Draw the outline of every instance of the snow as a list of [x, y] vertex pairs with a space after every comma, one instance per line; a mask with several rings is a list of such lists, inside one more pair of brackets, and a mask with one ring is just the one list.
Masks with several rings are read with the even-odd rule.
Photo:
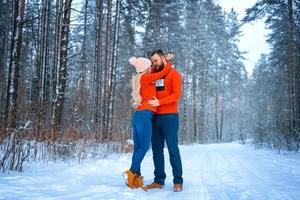
[[9, 88], [9, 93], [12, 94], [14, 93], [14, 88], [12, 83]]
[[134, 141], [132, 139], [128, 139], [127, 141], [127, 145], [128, 144], [134, 145]]
[[[166, 170], [167, 176], [165, 188], [161, 190], [152, 190], [145, 192], [140, 189], [130, 189], [124, 186], [123, 180], [121, 176], [122, 172], [130, 166], [131, 154], [112, 155], [105, 159], [101, 160], [89, 160], [80, 165], [76, 162], [64, 163], [48, 163], [48, 165], [38, 163], [34, 163], [25, 169], [25, 173], [7, 174], [0, 174], [0, 199], [113, 199], [170, 199], [229, 200], [268, 200], [294, 200], [299, 199], [300, 193], [300, 153], [282, 153], [278, 154], [269, 150], [265, 150], [261, 149], [255, 150], [253, 146], [234, 143], [228, 144], [218, 144], [200, 145], [180, 146], [183, 163], [184, 179], [184, 188], [183, 192], [176, 193], [171, 191], [172, 185], [171, 167], [168, 161], [167, 150], [165, 151], [166, 157]], [[145, 183], [151, 183], [153, 179], [153, 168], [151, 151], [149, 151], [146, 156], [142, 165], [142, 172], [145, 177]]]

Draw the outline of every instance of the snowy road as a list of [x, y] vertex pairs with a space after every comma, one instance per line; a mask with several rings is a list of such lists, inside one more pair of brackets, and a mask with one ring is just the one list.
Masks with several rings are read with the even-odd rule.
[[[182, 199], [186, 200], [190, 199], [201, 200], [211, 199], [214, 200], [237, 200], [241, 199], [258, 200], [295, 200], [300, 199], [300, 154], [293, 153], [283, 154], [279, 154], [266, 150], [255, 150], [251, 145], [227, 144], [193, 145], [180, 147], [183, 161], [184, 179], [184, 191], [180, 193], [175, 193], [171, 191], [172, 185], [171, 169], [168, 160], [168, 156], [166, 156], [166, 168], [167, 176], [165, 188], [161, 190], [153, 190], [146, 192], [139, 189], [132, 190], [125, 187], [120, 174], [130, 165], [131, 154], [115, 155], [106, 160], [88, 161], [80, 165], [76, 163], [70, 164], [48, 164], [47, 166], [37, 165], [33, 165], [22, 174], [6, 175], [0, 174], [0, 199], [102, 199], [149, 199], [153, 200], [162, 199]], [[142, 171], [144, 174], [146, 183], [152, 182], [153, 175], [153, 168], [151, 151], [149, 151], [142, 165]]]

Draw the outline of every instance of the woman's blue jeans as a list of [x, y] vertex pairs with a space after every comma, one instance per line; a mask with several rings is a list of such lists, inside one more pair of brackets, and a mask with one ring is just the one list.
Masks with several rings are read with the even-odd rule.
[[152, 132], [152, 120], [153, 112], [149, 110], [139, 110], [141, 111], [136, 111], [133, 113], [132, 120], [133, 137], [134, 145], [134, 149], [132, 159], [132, 163], [130, 169], [133, 172], [139, 175], [141, 175], [141, 163], [146, 153], [150, 147], [151, 138]]

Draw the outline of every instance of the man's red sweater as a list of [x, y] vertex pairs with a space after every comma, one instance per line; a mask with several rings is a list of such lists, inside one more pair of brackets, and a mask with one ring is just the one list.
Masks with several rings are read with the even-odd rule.
[[164, 84], [163, 89], [157, 90], [157, 97], [159, 100], [159, 105], [155, 114], [161, 114], [178, 113], [179, 111], [179, 106], [178, 104], [181, 96], [182, 90], [182, 79], [180, 74], [176, 69], [172, 68], [171, 68], [170, 72], [166, 75], [164, 79], [162, 80]]

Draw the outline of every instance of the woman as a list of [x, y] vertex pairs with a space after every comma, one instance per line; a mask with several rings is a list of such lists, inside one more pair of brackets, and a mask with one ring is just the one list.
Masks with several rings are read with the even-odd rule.
[[[131, 188], [137, 188], [141, 187], [142, 189], [147, 190], [143, 183], [143, 178], [141, 175], [140, 169], [141, 163], [146, 153], [150, 146], [152, 127], [152, 122], [151, 124], [153, 113], [157, 108], [152, 106], [147, 102], [152, 99], [156, 96], [156, 88], [154, 82], [155, 81], [162, 78], [168, 74], [171, 68], [171, 63], [167, 62], [166, 58], [162, 56], [161, 58], [165, 66], [162, 71], [155, 73], [151, 73], [151, 62], [149, 59], [141, 57], [139, 58], [133, 57], [128, 60], [135, 68], [137, 73], [132, 79], [132, 94], [131, 92], [132, 100], [132, 106], [137, 110], [133, 113], [132, 120], [133, 135], [134, 147], [132, 159], [132, 163], [130, 169], [124, 172], [124, 177], [126, 181], [127, 186]], [[170, 54], [166, 57], [170, 60], [174, 57]]]

